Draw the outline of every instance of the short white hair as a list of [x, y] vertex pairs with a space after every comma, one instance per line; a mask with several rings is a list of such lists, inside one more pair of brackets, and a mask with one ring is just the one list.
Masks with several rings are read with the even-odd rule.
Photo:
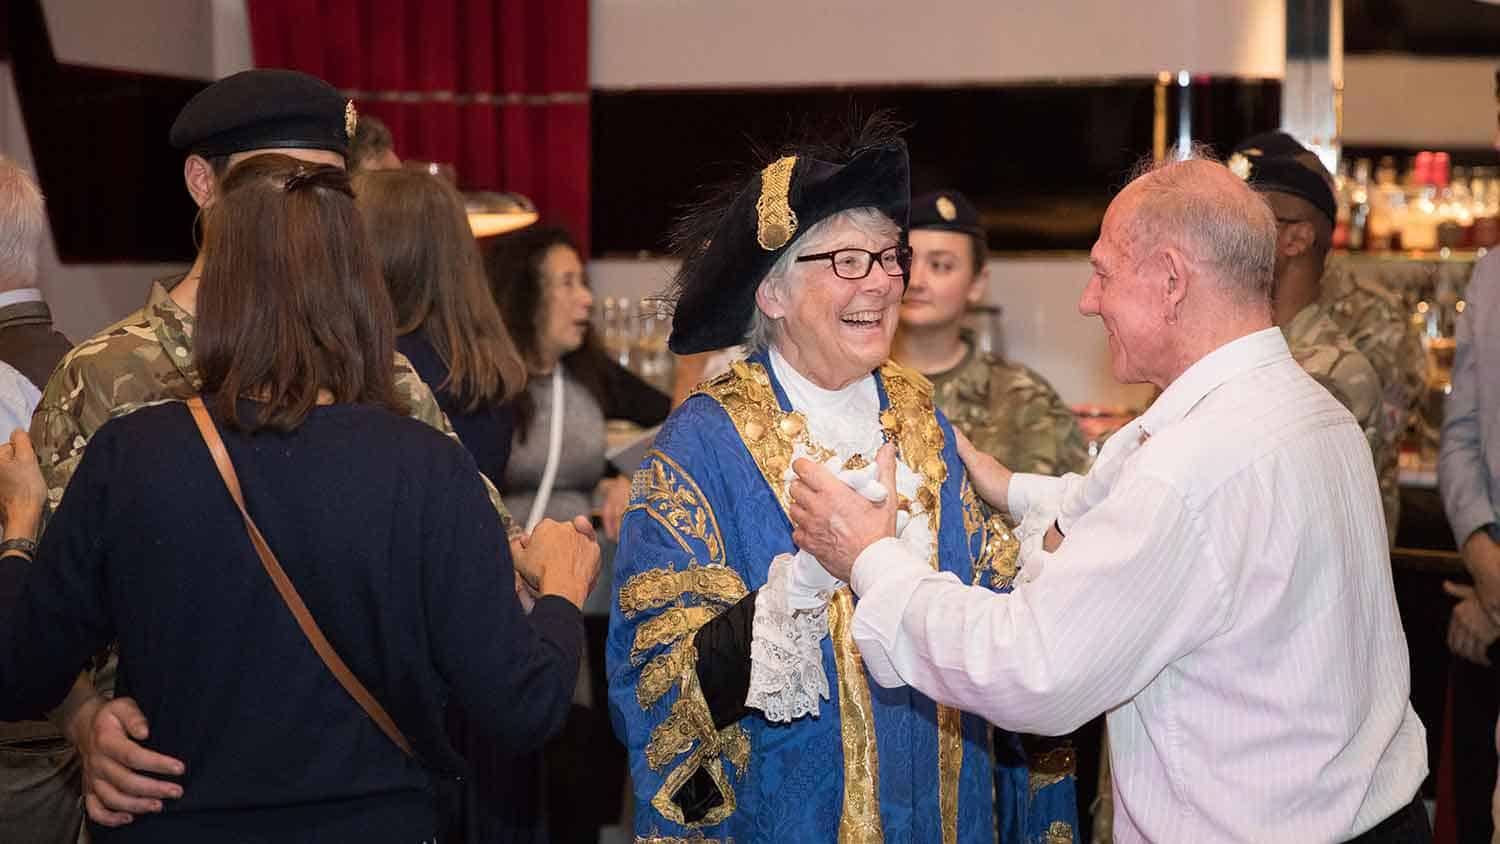
[[1266, 198], [1229, 173], [1205, 147], [1196, 146], [1180, 159], [1139, 163], [1129, 186], [1149, 200], [1139, 203], [1128, 226], [1134, 240], [1151, 249], [1170, 240], [1212, 270], [1225, 294], [1255, 308], [1270, 305], [1275, 277], [1276, 218]]
[[[873, 207], [860, 207], [842, 211], [826, 218], [813, 225], [794, 242], [801, 245], [796, 251], [788, 245], [760, 283], [780, 293], [789, 293], [798, 254], [809, 251], [821, 252], [830, 233], [850, 226], [874, 240], [893, 240], [899, 237], [901, 228], [883, 212]], [[769, 317], [756, 304], [745, 339], [745, 345], [750, 353], [763, 352], [770, 348], [780, 333], [780, 320]]]
[[0, 155], [0, 290], [34, 286], [38, 275], [39, 255], [47, 225], [43, 197], [31, 174], [7, 157]]

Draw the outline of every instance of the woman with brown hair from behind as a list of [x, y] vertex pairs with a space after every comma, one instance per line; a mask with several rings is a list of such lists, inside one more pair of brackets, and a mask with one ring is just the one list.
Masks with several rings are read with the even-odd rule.
[[418, 171], [393, 169], [360, 172], [352, 179], [355, 196], [394, 307], [398, 350], [407, 357], [430, 388], [483, 473], [498, 485], [504, 480], [514, 426], [514, 407], [508, 402], [523, 389], [527, 372], [490, 292], [481, 254], [467, 222], [462, 199], [454, 188], [439, 177]]
[[[394, 307], [398, 347], [432, 390], [482, 472], [498, 484], [504, 480], [514, 432], [515, 405], [510, 400], [524, 387], [526, 372], [492, 296], [479, 249], [469, 227], [460, 195], [448, 182], [431, 174], [410, 170], [361, 171], [352, 179], [357, 202]], [[438, 789], [441, 844], [540, 844], [547, 839], [542, 809], [541, 760], [537, 752], [517, 756], [511, 748], [488, 746], [465, 712], [451, 706], [447, 718], [450, 739], [469, 763], [470, 776], [460, 783], [446, 783]], [[525, 602], [530, 598], [518, 582], [518, 592]]]
[[[181, 797], [119, 828], [90, 827], [95, 842], [194, 842], [211, 840], [342, 841], [413, 844], [435, 839], [431, 778], [463, 770], [442, 723], [450, 700], [469, 712], [489, 743], [524, 753], [560, 727], [572, 692], [583, 634], [579, 608], [597, 572], [598, 550], [577, 527], [548, 521], [535, 530], [528, 544], [543, 594], [528, 619], [514, 595], [511, 553], [469, 455], [448, 437], [402, 414], [392, 381], [394, 322], [344, 171], [265, 153], [235, 166], [208, 214], [194, 348], [209, 418], [202, 434], [182, 401], [158, 403], [109, 421], [97, 431], [34, 556], [23, 541], [0, 548], [0, 719], [37, 715], [63, 700], [80, 666], [112, 640], [120, 644], [118, 694], [134, 697], [150, 722], [149, 749], [181, 760]], [[34, 537], [45, 494], [29, 441], [20, 432], [0, 457], [0, 503], [7, 541]], [[206, 442], [221, 438], [249, 515], [328, 643], [376, 705], [357, 701], [278, 590]]]

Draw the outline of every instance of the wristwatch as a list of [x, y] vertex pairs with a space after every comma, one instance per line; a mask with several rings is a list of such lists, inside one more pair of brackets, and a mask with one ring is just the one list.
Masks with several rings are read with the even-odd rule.
[[34, 558], [37, 548], [37, 544], [32, 538], [18, 537], [0, 542], [0, 556], [11, 554], [23, 556], [29, 560]]

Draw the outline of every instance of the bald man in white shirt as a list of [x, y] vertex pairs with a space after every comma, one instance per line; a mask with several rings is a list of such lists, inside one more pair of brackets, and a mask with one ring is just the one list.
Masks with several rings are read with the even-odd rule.
[[1368, 445], [1354, 417], [1297, 365], [1272, 321], [1271, 292], [1277, 222], [1266, 203], [1217, 162], [1190, 160], [1154, 168], [1135, 180], [1112, 202], [1091, 255], [1094, 271], [1079, 303], [1082, 314], [1100, 317], [1109, 336], [1113, 374], [1120, 382], [1155, 384], [1163, 393], [1143, 415], [1110, 438], [1089, 475], [1057, 478], [1012, 473], [960, 442], [974, 488], [992, 505], [1021, 519], [1021, 570], [1014, 592], [996, 595], [938, 572], [894, 537], [896, 500], [874, 505], [805, 460], [793, 488], [794, 541], [853, 587], [859, 599], [852, 629], [866, 665], [882, 686], [906, 685], [1014, 731], [1057, 735], [1108, 712], [1118, 841], [1428, 842], [1431, 832], [1417, 792], [1427, 770], [1424, 728], [1410, 706], [1408, 655], [1394, 597], [1379, 490]]

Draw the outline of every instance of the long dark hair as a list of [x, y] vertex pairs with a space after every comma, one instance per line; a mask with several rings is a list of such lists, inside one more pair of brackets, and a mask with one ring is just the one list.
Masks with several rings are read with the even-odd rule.
[[[405, 414], [394, 388], [394, 327], [391, 309], [355, 206], [347, 174], [339, 168], [305, 163], [281, 154], [258, 154], [230, 169], [205, 217], [204, 264], [197, 300], [194, 354], [205, 392], [217, 392], [214, 411], [230, 427], [252, 431], [263, 427], [285, 432], [297, 429], [317, 403], [320, 388], [331, 392], [334, 401], [375, 404]], [[248, 396], [262, 403], [255, 419], [247, 423], [238, 417], [236, 400]]]
[[467, 412], [509, 400], [523, 388], [526, 370], [491, 294], [479, 249], [469, 227], [460, 195], [445, 179], [419, 171], [394, 169], [360, 172], [352, 179], [357, 202], [391, 297], [398, 336], [419, 330], [450, 368], [447, 380], [441, 385], [458, 398]]
[[[486, 270], [503, 320], [510, 328], [518, 349], [529, 366], [536, 366], [539, 360], [540, 332], [544, 324], [541, 267], [550, 249], [562, 245], [577, 252], [577, 244], [564, 228], [545, 225], [534, 225], [525, 229], [489, 240], [485, 257]], [[613, 366], [593, 332], [589, 330], [582, 345], [561, 359], [571, 377], [581, 383], [607, 413], [606, 393]], [[519, 441], [526, 442], [536, 410], [535, 404], [528, 392], [518, 396], [516, 427]]]

